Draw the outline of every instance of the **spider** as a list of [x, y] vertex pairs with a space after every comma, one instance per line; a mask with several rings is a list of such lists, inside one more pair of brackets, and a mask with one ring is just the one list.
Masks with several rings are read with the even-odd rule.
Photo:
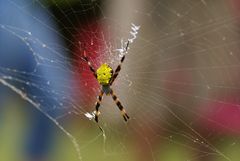
[[[100, 114], [99, 110], [100, 104], [102, 100], [104, 94], [109, 95], [111, 95], [116, 104], [121, 112], [122, 115], [125, 121], [127, 122], [130, 117], [129, 117], [121, 103], [117, 97], [114, 93], [111, 87], [113, 83], [117, 77], [121, 69], [121, 66], [125, 58], [125, 55], [122, 56], [120, 63], [117, 67], [113, 73], [113, 69], [106, 63], [102, 64], [95, 72], [95, 69], [93, 67], [86, 54], [86, 52], [84, 49], [84, 59], [88, 64], [90, 70], [93, 74], [96, 79], [97, 79], [98, 83], [102, 86], [101, 91], [98, 97], [98, 99], [95, 105], [95, 110], [96, 108], [95, 115], [95, 120], [98, 124], [98, 117]], [[125, 49], [125, 53], [127, 51], [129, 43], [129, 41], [128, 41]]]

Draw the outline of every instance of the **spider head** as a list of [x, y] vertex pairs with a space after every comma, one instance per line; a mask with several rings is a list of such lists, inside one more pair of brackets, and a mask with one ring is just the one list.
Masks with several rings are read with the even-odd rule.
[[109, 84], [112, 77], [113, 72], [112, 68], [107, 64], [105, 63], [103, 64], [98, 68], [96, 74], [97, 72], [97, 78], [98, 82], [102, 85], [107, 85]]

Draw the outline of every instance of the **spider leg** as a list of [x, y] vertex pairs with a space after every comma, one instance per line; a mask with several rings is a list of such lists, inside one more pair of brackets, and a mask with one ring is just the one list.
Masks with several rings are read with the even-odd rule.
[[95, 121], [98, 122], [98, 117], [100, 114], [99, 110], [100, 104], [101, 103], [104, 92], [102, 91], [101, 91], [98, 97], [98, 99], [95, 105], [96, 112], [95, 115]]
[[86, 52], [84, 49], [84, 59], [88, 64], [89, 68], [93, 74], [96, 79], [97, 77], [97, 75], [94, 68], [93, 67], [86, 54]]
[[[120, 63], [117, 67], [113, 74], [110, 84], [111, 86], [113, 82], [114, 82], [118, 75], [121, 69], [121, 66], [125, 59], [125, 55], [126, 54], [124, 54], [120, 61]], [[128, 41], [126, 46], [125, 49], [125, 53], [127, 52], [128, 48], [130, 42]]]
[[111, 94], [113, 99], [121, 112], [122, 115], [125, 121], [126, 121], [130, 118], [126, 112], [124, 108], [117, 97], [113, 92], [113, 90], [111, 90], [110, 94]]

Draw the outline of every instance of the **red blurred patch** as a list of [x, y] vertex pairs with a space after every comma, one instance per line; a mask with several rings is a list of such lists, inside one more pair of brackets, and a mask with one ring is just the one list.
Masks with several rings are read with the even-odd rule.
[[74, 44], [80, 44], [75, 46], [79, 46], [73, 49], [75, 62], [74, 63], [74, 68], [75, 76], [74, 80], [75, 79], [77, 83], [77, 87], [75, 91], [74, 91], [80, 104], [88, 106], [89, 104], [93, 105], [92, 103], [96, 101], [96, 98], [99, 93], [99, 87], [100, 87], [97, 81], [90, 70], [86, 61], [83, 60], [83, 51], [85, 50], [90, 61], [95, 70], [99, 67], [100, 63], [100, 58], [103, 58], [101, 53], [103, 53], [105, 49], [105, 45], [103, 39], [103, 28], [101, 24], [96, 21], [92, 21], [85, 24], [81, 24], [79, 28], [79, 32], [78, 32], [75, 37]]
[[232, 12], [236, 12], [233, 14], [237, 14], [235, 15], [240, 16], [240, 1], [238, 0], [232, 0], [230, 1], [229, 2], [232, 7], [233, 7], [234, 11]]
[[239, 135], [240, 131], [240, 105], [238, 104], [227, 102], [210, 102], [200, 109], [202, 109], [201, 114], [204, 115], [205, 119], [201, 120], [201, 121], [200, 125], [204, 127], [204, 129], [208, 129], [215, 132], [227, 135], [231, 135], [235, 134]]

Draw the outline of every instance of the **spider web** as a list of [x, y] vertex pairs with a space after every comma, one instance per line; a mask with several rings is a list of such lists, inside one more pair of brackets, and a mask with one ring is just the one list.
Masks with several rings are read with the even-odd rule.
[[[29, 103], [52, 122], [59, 129], [56, 133], [57, 139], [55, 152], [49, 158], [60, 160], [127, 160], [229, 160], [237, 160], [239, 148], [240, 119], [239, 102], [239, 20], [236, 2], [221, 0], [189, 0], [105, 1], [75, 0], [47, 1], [34, 0], [25, 2], [21, 1], [7, 0], [4, 5], [9, 6], [12, 10], [16, 10], [20, 18], [26, 17], [26, 21], [20, 25], [14, 21], [1, 21], [0, 28], [0, 33], [11, 37], [10, 48], [17, 43], [26, 48], [25, 53], [18, 52], [6, 53], [1, 45], [0, 83], [8, 92], [12, 91], [24, 101]], [[104, 96], [100, 109], [99, 124], [94, 122], [94, 104], [100, 91], [100, 87], [82, 57], [84, 49], [95, 69], [105, 62], [115, 69], [120, 62], [121, 57], [126, 54], [122, 69], [112, 87], [131, 118], [128, 123], [125, 123], [111, 97]], [[0, 10], [0, 19], [5, 19], [10, 14]], [[130, 40], [129, 49], [125, 52], [126, 42]], [[10, 59], [6, 59], [7, 54], [14, 54]], [[23, 68], [17, 65], [30, 63]], [[63, 132], [64, 136], [58, 136], [59, 131]]]

